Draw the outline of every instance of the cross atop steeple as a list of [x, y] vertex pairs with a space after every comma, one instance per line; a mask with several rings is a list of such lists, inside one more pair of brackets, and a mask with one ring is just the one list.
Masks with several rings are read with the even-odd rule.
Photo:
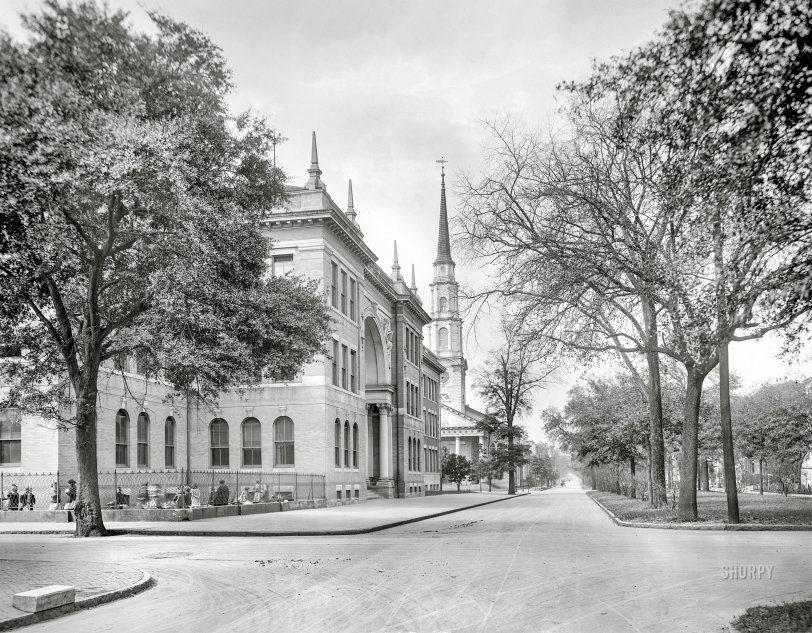
[[435, 162], [441, 164], [441, 190], [440, 213], [438, 243], [437, 258], [434, 264], [441, 263], [452, 263], [449, 234], [445, 184], [444, 177], [444, 164], [448, 162], [443, 157]]

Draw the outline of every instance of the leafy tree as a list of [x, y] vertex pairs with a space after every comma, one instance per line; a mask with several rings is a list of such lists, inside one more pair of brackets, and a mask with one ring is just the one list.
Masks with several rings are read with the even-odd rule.
[[519, 339], [518, 329], [506, 320], [502, 326], [505, 342], [504, 347], [491, 355], [476, 381], [476, 387], [485, 404], [489, 419], [495, 423], [494, 432], [502, 442], [495, 452], [496, 463], [509, 471], [508, 494], [515, 494], [515, 468], [524, 463], [525, 449], [516, 443], [524, 437], [524, 431], [517, 423], [519, 417], [531, 411], [533, 404], [531, 396], [536, 389], [544, 385], [554, 371], [551, 367], [538, 367], [544, 355], [541, 350]]
[[471, 463], [465, 456], [456, 454], [450, 454], [445, 459], [443, 465], [443, 476], [456, 483], [458, 492], [460, 490], [460, 486], [463, 481], [472, 474], [472, 467]]
[[[760, 466], [760, 478], [764, 478], [762, 464], [769, 459], [778, 467], [783, 493], [788, 494], [791, 483], [800, 483], [798, 469], [812, 445], [812, 399], [798, 382], [780, 382], [763, 385], [751, 394], [740, 398], [734, 410], [738, 442], [744, 454], [750, 458], [758, 458]], [[763, 492], [763, 479], [760, 480], [760, 491]]]
[[124, 13], [85, 2], [65, 5], [49, 0], [41, 13], [23, 16], [29, 36], [22, 42], [0, 33], [0, 128], [0, 194], [2, 254], [0, 258], [0, 329], [23, 354], [16, 363], [3, 363], [6, 379], [15, 384], [6, 403], [75, 426], [79, 486], [76, 507], [76, 531], [79, 536], [105, 535], [98, 490], [96, 453], [98, 380], [124, 355], [137, 352], [145, 358], [151, 373], [179, 395], [213, 398], [221, 390], [252, 383], [262, 368], [289, 375], [322, 351], [330, 320], [314, 284], [295, 278], [266, 278], [267, 237], [261, 230], [262, 214], [282, 200], [284, 175], [268, 160], [278, 136], [262, 119], [229, 113], [225, 100], [233, 85], [222, 53], [203, 33], [152, 12], [156, 36], [133, 32]]

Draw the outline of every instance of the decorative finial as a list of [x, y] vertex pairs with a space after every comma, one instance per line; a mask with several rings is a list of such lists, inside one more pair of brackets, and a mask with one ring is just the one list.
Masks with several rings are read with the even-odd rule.
[[352, 180], [350, 178], [348, 188], [348, 198], [346, 215], [354, 222], [356, 221], [356, 214], [354, 210], [354, 205], [352, 184]]
[[395, 281], [401, 280], [402, 278], [398, 261], [397, 243], [395, 239], [394, 244], [394, 250], [392, 270], [392, 280]]
[[322, 172], [319, 167], [318, 160], [318, 156], [316, 138], [316, 134], [313, 130], [312, 135], [311, 160], [311, 164], [308, 170], [310, 177], [305, 186], [306, 189], [314, 190], [319, 189], [325, 189], [324, 183], [320, 179]]
[[441, 164], [441, 176], [444, 182], [444, 166], [448, 161], [445, 160], [444, 157], [440, 157], [442, 158], [434, 162]]
[[417, 291], [415, 272], [415, 268], [413, 263], [411, 266], [411, 284], [410, 288], [415, 294]]

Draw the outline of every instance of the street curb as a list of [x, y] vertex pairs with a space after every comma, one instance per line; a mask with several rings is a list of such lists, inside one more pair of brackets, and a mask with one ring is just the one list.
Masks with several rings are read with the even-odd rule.
[[81, 610], [93, 608], [102, 604], [133, 596], [146, 590], [156, 583], [148, 572], [142, 570], [142, 578], [135, 583], [126, 587], [106, 592], [77, 600], [74, 603], [36, 613], [32, 613], [0, 621], [0, 631], [6, 631], [53, 619]]
[[517, 494], [460, 508], [453, 509], [394, 522], [359, 529], [310, 531], [309, 530], [272, 532], [268, 531], [215, 531], [205, 530], [197, 532], [185, 531], [132, 529], [108, 530], [109, 534], [114, 536], [127, 535], [160, 536], [220, 537], [273, 537], [296, 536], [339, 536], [367, 534], [443, 516], [512, 499], [529, 495], [530, 493]]
[[706, 524], [694, 523], [650, 523], [625, 521], [620, 519], [592, 495], [587, 492], [587, 496], [595, 502], [608, 516], [615, 524], [621, 527], [634, 528], [676, 530], [725, 531], [812, 531], [812, 525], [770, 524], [742, 524], [710, 523]]

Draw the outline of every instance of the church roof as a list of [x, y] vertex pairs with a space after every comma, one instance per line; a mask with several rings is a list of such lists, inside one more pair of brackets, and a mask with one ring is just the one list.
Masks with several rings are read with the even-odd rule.
[[451, 255], [446, 198], [444, 175], [444, 168], [441, 171], [441, 190], [440, 213], [438, 242], [437, 257], [435, 263], [453, 263]]

